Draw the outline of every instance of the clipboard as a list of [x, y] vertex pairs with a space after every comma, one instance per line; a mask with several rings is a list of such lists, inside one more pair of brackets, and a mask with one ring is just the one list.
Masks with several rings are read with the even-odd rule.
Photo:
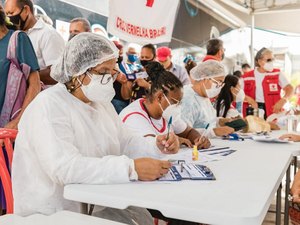
[[162, 181], [180, 181], [185, 179], [194, 180], [216, 180], [216, 179], [213, 173], [210, 169], [210, 168], [204, 165], [189, 163], [182, 162], [182, 160], [178, 160], [178, 163], [172, 166], [169, 170], [167, 174], [157, 180]]

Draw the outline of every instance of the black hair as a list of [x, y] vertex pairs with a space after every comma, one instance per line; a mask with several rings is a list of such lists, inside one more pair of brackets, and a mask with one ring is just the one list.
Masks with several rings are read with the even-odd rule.
[[216, 55], [221, 48], [223, 47], [223, 41], [219, 39], [213, 39], [209, 40], [206, 47], [207, 51], [207, 55]]
[[178, 89], [183, 88], [183, 85], [179, 79], [172, 73], [164, 69], [164, 68], [159, 62], [153, 61], [154, 62], [149, 62], [149, 64], [145, 67], [146, 71], [149, 76], [151, 85], [150, 89], [146, 92], [147, 97], [152, 101], [154, 99], [152, 99], [154, 95], [156, 92], [161, 90], [167, 96], [169, 92], [175, 90], [177, 87]]
[[186, 70], [189, 75], [190, 75], [190, 73], [191, 69], [192, 69], [197, 66], [197, 63], [190, 59], [189, 59], [186, 64], [185, 67]]
[[[233, 96], [231, 92], [231, 87], [236, 87], [239, 81], [239, 78], [236, 76], [232, 75], [228, 75], [225, 77], [224, 84], [224, 85], [221, 90], [216, 102], [216, 109], [218, 118], [220, 116], [221, 116], [225, 118], [233, 100]], [[223, 115], [220, 115], [221, 108], [223, 105], [224, 109]]]
[[233, 72], [233, 75], [239, 78], [241, 78], [242, 74], [243, 73], [239, 70], [237, 70]]
[[248, 68], [250, 69], [251, 68], [249, 64], [247, 63], [245, 63], [241, 65], [242, 70], [243, 69]]
[[145, 45], [141, 48], [146, 48], [151, 50], [153, 55], [153, 58], [156, 58], [156, 49], [154, 45], [152, 44], [147, 44]]
[[34, 10], [33, 1], [31, 0], [17, 0], [16, 2], [18, 7], [21, 9], [26, 5], [29, 6], [31, 13], [34, 14]]

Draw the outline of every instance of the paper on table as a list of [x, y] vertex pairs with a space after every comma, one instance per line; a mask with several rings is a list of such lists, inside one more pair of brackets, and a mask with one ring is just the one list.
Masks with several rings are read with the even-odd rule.
[[196, 163], [201, 163], [215, 161], [223, 159], [224, 157], [236, 151], [234, 150], [232, 150], [228, 147], [217, 147], [215, 146], [211, 148], [203, 150], [199, 150], [199, 156], [197, 161], [193, 161], [192, 158], [192, 149], [190, 148], [186, 148], [180, 149], [180, 151], [176, 154], [171, 155], [167, 155], [163, 158], [166, 160], [183, 160], [187, 163], [193, 162]]
[[267, 136], [254, 136], [251, 138], [255, 141], [263, 142], [276, 143], [290, 143], [290, 141], [286, 140], [282, 140], [278, 138]]

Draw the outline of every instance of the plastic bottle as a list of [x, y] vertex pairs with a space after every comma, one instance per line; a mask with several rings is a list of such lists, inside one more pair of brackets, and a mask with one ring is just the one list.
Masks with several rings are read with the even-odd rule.
[[249, 115], [254, 115], [254, 108], [251, 106], [253, 105], [249, 105], [246, 109], [246, 113], [247, 117]]
[[194, 160], [194, 161], [198, 160], [198, 154], [199, 156], [198, 150], [196, 145], [194, 145], [192, 153], [192, 160]]

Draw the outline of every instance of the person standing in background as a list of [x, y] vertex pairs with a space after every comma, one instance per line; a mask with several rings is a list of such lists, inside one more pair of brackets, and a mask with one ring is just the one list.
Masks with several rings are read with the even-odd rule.
[[5, 11], [10, 20], [18, 29], [26, 32], [29, 37], [31, 41], [37, 57], [40, 70], [40, 78], [42, 82], [46, 85], [52, 85], [58, 83], [50, 77], [51, 67], [57, 59], [61, 56], [65, 46], [64, 40], [56, 30], [45, 23], [42, 19], [36, 20], [34, 15], [34, 11], [33, 2], [30, 0], [5, 0]]
[[207, 52], [207, 54], [202, 61], [203, 62], [207, 61], [208, 60], [215, 60], [220, 62], [224, 59], [225, 55], [225, 49], [223, 45], [223, 41], [219, 39], [210, 39], [207, 44], [206, 46]]
[[[120, 72], [117, 77], [115, 82], [113, 84], [114, 89], [116, 94], [115, 95], [112, 101], [112, 103], [114, 107], [118, 114], [129, 104], [129, 100], [131, 96], [132, 86], [132, 82], [128, 81], [126, 75], [121, 72]], [[118, 49], [119, 51], [119, 56], [117, 62], [117, 66], [119, 71], [119, 65], [122, 63], [123, 59], [123, 46], [120, 42], [116, 41], [112, 41]]]
[[70, 21], [69, 34], [69, 41], [75, 36], [80, 33], [85, 32], [91, 32], [91, 27], [90, 23], [87, 19], [83, 18], [75, 18]]
[[186, 69], [172, 62], [172, 53], [170, 48], [164, 46], [159, 48], [156, 50], [157, 59], [164, 67], [167, 71], [169, 71], [179, 78], [183, 85], [187, 85], [191, 83], [187, 72]]
[[[274, 113], [278, 113], [282, 110], [284, 105], [293, 94], [293, 87], [288, 81], [283, 73], [279, 69], [275, 69], [273, 64], [275, 59], [274, 58], [272, 51], [266, 48], [262, 48], [262, 49], [258, 51], [255, 57], [255, 62], [256, 68], [244, 74], [242, 78], [243, 80], [242, 86], [247, 97], [246, 100], [248, 103], [244, 104], [243, 111], [245, 116], [246, 108], [250, 103], [255, 109], [257, 105], [257, 107], [265, 111], [265, 118]], [[281, 90], [285, 91], [283, 97], [281, 97]]]

